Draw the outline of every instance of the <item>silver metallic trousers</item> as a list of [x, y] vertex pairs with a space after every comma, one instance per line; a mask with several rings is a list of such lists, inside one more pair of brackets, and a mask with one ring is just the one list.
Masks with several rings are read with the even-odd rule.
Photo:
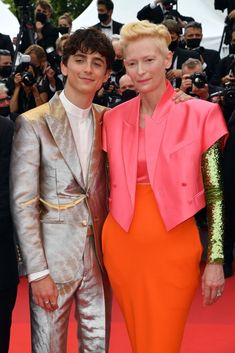
[[59, 308], [53, 312], [49, 312], [43, 309], [34, 303], [31, 293], [30, 294], [31, 325], [32, 335], [32, 353], [66, 353], [67, 345], [67, 336], [69, 317], [73, 300], [75, 300], [75, 314], [78, 324], [77, 334], [79, 342], [79, 353], [108, 353], [110, 329], [111, 313], [111, 293], [107, 277], [101, 273], [96, 257], [94, 249], [94, 240], [93, 236], [87, 236], [85, 249], [83, 259], [83, 275], [81, 279], [64, 284], [56, 284], [59, 292], [58, 303]]

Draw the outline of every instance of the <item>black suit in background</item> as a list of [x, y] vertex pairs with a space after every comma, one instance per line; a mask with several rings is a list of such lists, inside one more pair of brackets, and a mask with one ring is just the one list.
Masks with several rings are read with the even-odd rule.
[[50, 22], [46, 22], [43, 27], [42, 30], [42, 39], [36, 40], [36, 44], [37, 44], [44, 48], [45, 52], [47, 50], [45, 49], [52, 47], [55, 49], [55, 44], [58, 37], [59, 36], [57, 28], [53, 26]]
[[[173, 53], [172, 65], [171, 66], [169, 69], [170, 70], [174, 68], [175, 69], [182, 69], [182, 65], [187, 59], [192, 58], [199, 59], [200, 61], [200, 56], [198, 52], [177, 47]], [[179, 88], [181, 84], [181, 79], [177, 77], [175, 87]], [[176, 62], [176, 67], [175, 65]]]
[[[120, 34], [120, 31], [123, 25], [123, 24], [116, 21], [112, 20], [112, 26], [113, 34]], [[102, 25], [100, 22], [98, 23], [91, 27], [97, 28], [96, 29], [100, 30], [102, 29]]]
[[203, 47], [199, 47], [199, 48], [194, 51], [198, 51], [203, 60], [207, 65], [205, 70], [203, 71], [205, 72], [207, 76], [208, 81], [209, 83], [215, 73], [216, 70], [220, 62], [220, 56], [218, 51], [211, 49], [207, 49]]
[[216, 68], [216, 70], [210, 81], [212, 85], [221, 85], [221, 79], [227, 75], [229, 75], [231, 69], [231, 65], [235, 57], [235, 55], [234, 54], [230, 54], [225, 57], [221, 59]]
[[9, 344], [12, 311], [14, 307], [16, 296], [18, 280], [18, 273], [15, 249], [13, 237], [13, 228], [10, 211], [9, 200], [9, 170], [11, 146], [14, 129], [13, 122], [4, 117], [0, 116], [0, 353], [7, 353]]
[[2, 49], [10, 51], [12, 58], [14, 55], [14, 50], [12, 42], [9, 35], [5, 35], [1, 33], [0, 34], [0, 49]]
[[223, 10], [228, 9], [228, 13], [230, 13], [234, 8], [235, 10], [235, 0], [215, 0], [214, 3], [214, 7], [216, 10], [220, 10], [225, 11]]
[[188, 23], [195, 20], [192, 17], [182, 16], [178, 11], [173, 9], [167, 12], [168, 13], [163, 13], [162, 9], [159, 5], [154, 8], [151, 8], [149, 3], [148, 5], [144, 6], [137, 14], [137, 18], [140, 20], [147, 20], [154, 23], [158, 24], [162, 22], [163, 21], [165, 16], [169, 16], [169, 18], [176, 18], [174, 19], [181, 18], [179, 19]]

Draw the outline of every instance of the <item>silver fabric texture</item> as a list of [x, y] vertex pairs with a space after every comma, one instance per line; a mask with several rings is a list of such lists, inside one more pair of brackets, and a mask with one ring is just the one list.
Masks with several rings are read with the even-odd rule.
[[94, 241], [93, 236], [87, 236], [82, 265], [81, 266], [83, 274], [81, 280], [63, 284], [56, 284], [59, 291], [58, 303], [59, 308], [53, 312], [49, 312], [36, 305], [30, 295], [31, 322], [32, 328], [32, 353], [65, 353], [67, 344], [67, 334], [69, 317], [73, 300], [75, 299], [75, 311], [78, 327], [79, 353], [108, 353], [108, 342], [110, 326], [110, 318], [110, 314], [111, 310], [106, 310], [110, 308], [111, 300], [110, 290], [104, 287], [105, 281], [100, 271], [94, 250]]
[[[73, 297], [76, 301], [76, 308], [79, 324], [80, 353], [106, 353], [108, 349], [111, 303], [110, 288], [102, 262], [101, 239], [101, 230], [107, 214], [107, 185], [105, 169], [105, 155], [102, 150], [101, 137], [102, 120], [105, 109], [96, 105], [92, 105], [92, 111], [94, 131], [88, 173], [88, 182], [84, 182], [75, 143], [69, 121], [63, 106], [56, 93], [50, 102], [27, 112], [17, 118], [15, 135], [13, 144], [11, 166], [11, 201], [12, 213], [27, 274], [39, 272], [48, 268], [51, 276], [59, 288], [59, 309], [49, 314], [31, 301], [33, 340], [33, 353], [66, 353], [66, 346], [68, 318]], [[90, 218], [92, 222], [94, 247], [86, 242], [91, 239], [87, 234], [90, 227]], [[96, 257], [99, 264], [95, 261]]]
[[96, 251], [99, 262], [102, 268], [101, 234], [102, 226], [107, 214], [107, 186], [105, 170], [105, 158], [101, 143], [102, 118], [104, 111], [103, 107], [93, 105], [92, 111], [93, 115], [94, 131], [91, 156], [88, 173], [88, 182], [86, 186], [81, 171], [81, 167], [68, 118], [59, 98], [56, 94], [49, 103], [32, 110], [17, 118], [15, 135], [13, 144], [11, 166], [11, 203], [14, 222], [18, 236], [27, 274], [39, 272], [48, 268], [55, 282], [64, 283], [79, 279], [81, 275], [80, 265], [84, 250], [87, 228], [91, 215], [94, 232]]

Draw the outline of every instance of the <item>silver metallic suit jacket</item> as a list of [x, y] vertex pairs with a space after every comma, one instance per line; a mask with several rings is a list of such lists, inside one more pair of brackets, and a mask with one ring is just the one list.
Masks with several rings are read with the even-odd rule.
[[102, 150], [101, 137], [102, 119], [105, 108], [97, 105], [92, 106], [94, 130], [91, 156], [89, 166], [87, 186], [85, 185], [82, 174], [81, 167], [69, 121], [63, 106], [57, 94], [48, 103], [27, 112], [17, 118], [15, 136], [13, 146], [11, 165], [11, 180], [12, 208], [13, 218], [26, 267], [27, 274], [34, 273], [49, 268], [52, 278], [58, 283], [64, 283], [79, 278], [81, 264], [87, 233], [87, 226], [91, 215], [93, 225], [96, 251], [99, 262], [103, 268], [101, 248], [101, 232], [103, 223], [107, 214], [107, 188], [105, 168], [105, 156]]

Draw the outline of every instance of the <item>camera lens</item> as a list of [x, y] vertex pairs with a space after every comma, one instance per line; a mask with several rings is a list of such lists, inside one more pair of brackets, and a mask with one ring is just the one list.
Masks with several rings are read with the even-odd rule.
[[198, 88], [204, 88], [206, 83], [207, 83], [207, 79], [205, 74], [203, 73], [195, 73], [190, 77], [191, 79], [193, 84]]
[[22, 74], [22, 82], [27, 86], [33, 86], [36, 82], [34, 75], [30, 72], [26, 72]]

